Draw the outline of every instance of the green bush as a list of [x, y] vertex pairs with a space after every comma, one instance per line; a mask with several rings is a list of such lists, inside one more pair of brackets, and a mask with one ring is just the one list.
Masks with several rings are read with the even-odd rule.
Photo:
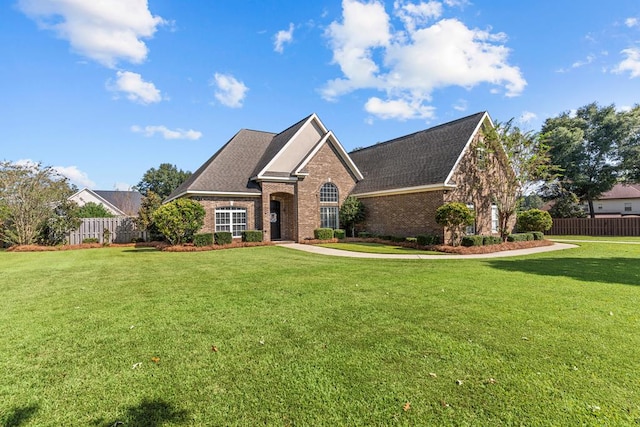
[[417, 238], [415, 237], [406, 237], [406, 242], [413, 243], [417, 243]]
[[220, 245], [231, 244], [233, 239], [232, 234], [233, 233], [224, 231], [222, 232], [215, 232], [214, 234], [214, 238], [215, 244]]
[[245, 242], [262, 242], [263, 240], [263, 231], [259, 230], [246, 230], [242, 232], [242, 241]]
[[424, 235], [420, 235], [416, 236], [417, 241], [418, 245], [424, 246], [437, 245], [441, 243], [441, 240], [439, 236], [432, 234], [422, 234]]
[[334, 237], [338, 239], [344, 239], [346, 236], [346, 231], [341, 229], [338, 229], [334, 230]]
[[359, 232], [358, 235], [359, 238], [369, 238], [373, 237], [373, 234], [369, 232]]
[[334, 236], [334, 230], [330, 228], [319, 228], [314, 230], [314, 235], [315, 239], [320, 240], [329, 240], [333, 238]]
[[214, 238], [213, 233], [201, 233], [199, 234], [195, 234], [193, 240], [194, 245], [198, 247], [210, 246], [213, 245]]
[[82, 241], [83, 244], [86, 244], [99, 243], [99, 239], [97, 238], [84, 238]]
[[487, 236], [483, 236], [483, 244], [484, 246], [488, 246], [502, 243], [502, 239], [498, 236], [486, 235]]
[[531, 209], [531, 210], [520, 212], [517, 217], [517, 230], [520, 232], [529, 232], [534, 231], [543, 232], [548, 230], [552, 227], [553, 223], [551, 216], [548, 212], [537, 209]]
[[178, 245], [187, 242], [193, 241], [193, 237], [196, 232], [201, 229], [204, 223], [205, 210], [201, 204], [190, 199], [180, 198], [161, 206], [153, 212], [152, 218], [159, 231], [163, 234], [172, 245]]
[[543, 233], [539, 231], [534, 231], [530, 233], [533, 235], [534, 240], [544, 240], [544, 233]]
[[529, 241], [534, 240], [534, 237], [532, 233], [514, 233], [516, 234], [511, 234], [507, 237], [507, 241], [510, 242], [518, 242]]
[[461, 243], [462, 246], [470, 247], [471, 246], [482, 246], [483, 244], [483, 237], [485, 236], [477, 235], [469, 235], [467, 236], [463, 236]]

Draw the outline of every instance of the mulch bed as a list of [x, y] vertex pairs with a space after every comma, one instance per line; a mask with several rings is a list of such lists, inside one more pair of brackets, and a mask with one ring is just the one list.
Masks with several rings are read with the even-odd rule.
[[[165, 242], [141, 242], [143, 243], [111, 244], [107, 246], [97, 243], [74, 245], [44, 246], [34, 245], [23, 245], [10, 247], [5, 251], [12, 252], [63, 251], [68, 250], [91, 249], [109, 247], [152, 247], [162, 251], [171, 252], [196, 252], [238, 248], [247, 247], [270, 246], [275, 244], [271, 242], [236, 242], [226, 245], [218, 245], [199, 247], [189, 244], [173, 246]], [[470, 247], [441, 245], [431, 246], [422, 246], [409, 242], [394, 242], [378, 239], [371, 239], [350, 238], [344, 240], [350, 242], [368, 242], [415, 248], [416, 249], [431, 250], [445, 253], [465, 255], [470, 254], [481, 254], [554, 245], [552, 241], [544, 240], [517, 242], [508, 242], [494, 245]], [[300, 242], [306, 244], [333, 243], [339, 242], [338, 238], [329, 240], [306, 240]]]

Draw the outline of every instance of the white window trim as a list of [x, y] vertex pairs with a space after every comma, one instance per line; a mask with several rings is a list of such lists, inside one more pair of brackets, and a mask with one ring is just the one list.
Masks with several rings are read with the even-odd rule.
[[[241, 232], [246, 230], [247, 220], [247, 208], [242, 208], [230, 206], [226, 206], [224, 207], [217, 207], [214, 212], [215, 224], [214, 228], [216, 232], [221, 231], [227, 231], [231, 232], [233, 237], [240, 237], [242, 236]], [[218, 213], [229, 213], [229, 224], [218, 224]], [[237, 214], [240, 213], [244, 215], [245, 223], [238, 222], [234, 222], [234, 214]], [[229, 230], [220, 230], [219, 228], [223, 226], [228, 228], [229, 226]], [[244, 225], [244, 228], [239, 230], [238, 227]], [[240, 233], [234, 233], [237, 229]]]

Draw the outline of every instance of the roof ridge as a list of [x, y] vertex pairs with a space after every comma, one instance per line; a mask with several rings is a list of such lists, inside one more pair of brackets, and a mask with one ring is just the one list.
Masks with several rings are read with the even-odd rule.
[[482, 111], [470, 115], [447, 122], [439, 124], [429, 128], [420, 130], [409, 134], [394, 138], [389, 140], [376, 143], [367, 147], [365, 147], [349, 152], [352, 153], [359, 152], [378, 147], [382, 145], [386, 145], [395, 142], [406, 139], [415, 135], [436, 130], [439, 128], [446, 126], [449, 126], [462, 121], [467, 120], [475, 116], [487, 114], [487, 111]]

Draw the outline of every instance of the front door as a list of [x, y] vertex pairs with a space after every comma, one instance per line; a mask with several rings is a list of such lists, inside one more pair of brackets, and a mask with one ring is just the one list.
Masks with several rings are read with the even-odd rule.
[[281, 211], [280, 207], [281, 205], [279, 201], [273, 200], [270, 203], [270, 226], [271, 232], [270, 236], [271, 240], [281, 240], [281, 218], [280, 211]]

